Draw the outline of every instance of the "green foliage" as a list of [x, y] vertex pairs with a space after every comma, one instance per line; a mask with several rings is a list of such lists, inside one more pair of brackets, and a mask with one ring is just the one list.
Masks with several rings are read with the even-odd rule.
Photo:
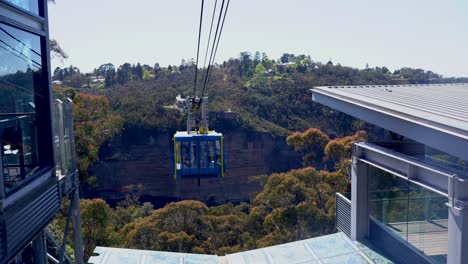
[[[252, 204], [242, 203], [238, 205], [226, 204], [209, 208], [202, 202], [189, 200], [169, 204], [155, 211], [150, 203], [131, 205], [125, 207], [120, 205], [113, 209], [100, 199], [81, 201], [84, 242], [87, 257], [96, 245], [168, 251], [219, 254], [229, 253], [303, 239], [334, 232], [334, 192], [346, 190], [347, 182], [342, 174], [318, 171], [311, 167], [285, 173], [271, 175], [267, 180], [262, 191], [255, 196]], [[55, 221], [64, 221], [65, 215]]]
[[[221, 112], [230, 109], [237, 114], [236, 120], [229, 126], [259, 131], [266, 131], [276, 135], [288, 136], [287, 144], [304, 155], [304, 166], [315, 166], [280, 174], [264, 175], [253, 178], [263, 188], [252, 197], [253, 204], [227, 204], [209, 208], [199, 201], [185, 201], [169, 204], [155, 211], [150, 203], [139, 204], [140, 187], [136, 186], [126, 189], [126, 199], [113, 209], [102, 200], [82, 200], [83, 231], [87, 257], [96, 245], [198, 253], [224, 254], [308, 238], [333, 232], [335, 208], [334, 197], [335, 192], [345, 192], [349, 187], [349, 173], [352, 142], [366, 140], [366, 134], [361, 132], [345, 137], [356, 130], [353, 118], [312, 102], [309, 90], [315, 86], [328, 85], [355, 85], [448, 82], [462, 81], [458, 79], [444, 79], [439, 75], [419, 69], [404, 68], [391, 73], [386, 67], [360, 70], [331, 63], [322, 64], [305, 55], [283, 54], [277, 63], [258, 51], [254, 56], [244, 51], [238, 59], [232, 59], [214, 67], [208, 87], [210, 111]], [[182, 62], [180, 66], [174, 65], [165, 67], [126, 63], [116, 68], [110, 64], [101, 65], [93, 74], [105, 77], [105, 89], [87, 89], [86, 92], [99, 95], [80, 94], [68, 91], [75, 99], [75, 129], [79, 172], [82, 180], [92, 184], [93, 178], [88, 175], [88, 167], [98, 160], [98, 152], [101, 145], [114, 136], [124, 127], [131, 129], [144, 129], [156, 132], [171, 132], [186, 127], [183, 113], [173, 107], [175, 96], [193, 96], [193, 78], [196, 70], [193, 63]], [[62, 80], [80, 89], [86, 82], [76, 67], [55, 70], [54, 79]], [[225, 129], [225, 124], [215, 119], [213, 128]], [[58, 222], [63, 224], [63, 218], [59, 217]]]
[[[212, 74], [208, 84], [209, 108], [211, 112], [220, 112], [230, 109], [238, 114], [234, 126], [257, 131], [267, 131], [277, 135], [285, 136], [294, 131], [303, 131], [311, 127], [319, 127], [327, 134], [343, 136], [354, 130], [354, 120], [350, 117], [311, 101], [310, 88], [322, 85], [357, 85], [450, 82], [462, 82], [466, 79], [445, 79], [441, 76], [431, 72], [418, 69], [403, 68], [391, 74], [386, 67], [369, 68], [361, 70], [332, 63], [323, 64], [306, 55], [283, 54], [276, 62], [263, 53], [257, 51], [253, 56], [247, 52], [242, 52], [238, 58], [234, 58], [212, 67]], [[105, 76], [105, 88], [99, 91], [85, 90], [86, 92], [104, 95], [110, 100], [110, 106], [122, 116], [125, 127], [165, 132], [179, 130], [185, 127], [185, 115], [172, 107], [176, 96], [193, 96], [193, 80], [196, 66], [191, 62], [182, 61], [181, 65], [171, 65], [163, 68], [157, 63], [153, 66], [126, 63], [116, 68], [110, 64], [103, 64], [96, 71], [96, 75]], [[77, 68], [66, 68], [67, 74], [81, 74]], [[214, 129], [222, 130], [224, 126], [214, 123]], [[57, 71], [53, 79], [63, 79]], [[65, 68], [61, 73], [65, 75]]]
[[110, 234], [112, 230], [112, 220], [114, 217], [114, 212], [104, 200], [100, 199], [95, 199], [91, 200], [81, 200], [80, 206], [81, 208], [81, 219], [83, 235], [83, 241], [85, 249], [85, 256], [89, 257], [97, 245], [104, 246], [108, 246], [112, 245], [112, 242]]
[[121, 117], [110, 109], [109, 102], [106, 97], [86, 94], [79, 94], [73, 98], [74, 102], [73, 108], [75, 137], [78, 170], [80, 175], [80, 182], [92, 185], [92, 178], [89, 177], [88, 170], [90, 166], [98, 160], [98, 152], [100, 147], [105, 141], [110, 139], [122, 130], [122, 121]]
[[320, 168], [322, 167], [324, 152], [324, 148], [330, 140], [328, 136], [321, 131], [320, 129], [316, 128], [310, 128], [304, 132], [296, 132], [287, 137], [287, 144], [297, 151], [301, 152], [303, 156], [305, 166], [312, 166]]

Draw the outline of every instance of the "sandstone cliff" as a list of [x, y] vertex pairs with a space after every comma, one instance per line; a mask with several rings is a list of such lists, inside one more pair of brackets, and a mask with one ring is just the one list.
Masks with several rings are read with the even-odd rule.
[[99, 162], [92, 167], [92, 173], [97, 176], [98, 192], [100, 196], [117, 198], [115, 194], [119, 195], [121, 187], [132, 184], [142, 184], [144, 188], [143, 195], [155, 198], [176, 199], [195, 199], [217, 203], [229, 201], [242, 201], [249, 200], [251, 194], [260, 188], [256, 183], [249, 183], [248, 178], [252, 176], [287, 171], [291, 169], [300, 167], [301, 158], [298, 154], [290, 150], [282, 137], [275, 137], [268, 133], [247, 131], [241, 129], [224, 132], [227, 155], [227, 172], [224, 179], [202, 179], [199, 187], [196, 180], [174, 180], [170, 163], [170, 150], [171, 134], [160, 134], [156, 135], [148, 131], [133, 129], [123, 131], [122, 135], [114, 139], [109, 145], [102, 148]]

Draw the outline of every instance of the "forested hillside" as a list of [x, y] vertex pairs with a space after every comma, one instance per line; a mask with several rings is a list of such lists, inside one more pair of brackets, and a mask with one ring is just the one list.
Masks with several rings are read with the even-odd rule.
[[[238, 57], [215, 66], [208, 87], [211, 128], [223, 131], [234, 129], [268, 132], [289, 145], [291, 149], [300, 153], [304, 168], [270, 175], [252, 175], [251, 181], [258, 183], [260, 191], [251, 195], [250, 203], [228, 204], [210, 207], [200, 201], [185, 201], [169, 204], [155, 211], [150, 203], [141, 204], [139, 199], [143, 186], [130, 186], [123, 190], [126, 198], [113, 209], [102, 199], [82, 200], [82, 216], [86, 253], [89, 257], [96, 245], [157, 250], [221, 254], [282, 243], [334, 232], [334, 193], [348, 191], [351, 148], [352, 141], [366, 141], [367, 135], [360, 123], [347, 116], [312, 102], [310, 88], [324, 85], [344, 85], [464, 82], [468, 79], [445, 78], [435, 73], [418, 69], [404, 68], [391, 72], [385, 67], [357, 69], [336, 64], [315, 62], [310, 56], [285, 54], [275, 61], [258, 52], [253, 55], [244, 52]], [[75, 104], [75, 124], [79, 170], [84, 192], [92, 188], [96, 180], [88, 173], [91, 165], [99, 159], [99, 151], [124, 129], [141, 130], [168, 134], [185, 129], [185, 114], [174, 105], [176, 96], [193, 96], [193, 83], [195, 68], [193, 61], [184, 61], [179, 65], [171, 65], [167, 67], [127, 64], [116, 67], [111, 64], [100, 65], [93, 73], [84, 74], [74, 67], [56, 69], [53, 78], [57, 84], [56, 93], [73, 97]], [[66, 212], [64, 210], [51, 227], [57, 232], [63, 229]], [[231, 111], [236, 115], [234, 122], [226, 122], [216, 114]]]
[[[343, 135], [352, 130], [352, 121], [346, 117], [312, 102], [310, 90], [313, 86], [332, 85], [344, 85], [426, 83], [457, 82], [467, 81], [467, 79], [444, 78], [438, 74], [420, 69], [403, 68], [392, 72], [385, 67], [368, 68], [361, 70], [329, 62], [324, 64], [313, 60], [310, 56], [286, 54], [275, 60], [268, 58], [266, 54], [258, 52], [253, 55], [243, 52], [240, 57], [226, 61], [214, 67], [207, 89], [211, 112], [220, 112], [230, 110], [237, 113], [237, 126], [259, 131], [268, 131], [277, 135], [287, 135], [292, 132], [318, 126], [328, 133]], [[125, 126], [138, 127], [160, 131], [173, 131], [184, 128], [184, 115], [166, 106], [174, 104], [177, 94], [183, 97], [193, 96], [193, 81], [195, 73], [194, 62], [183, 60], [181, 64], [162, 67], [157, 63], [153, 66], [124, 64], [118, 67], [111, 64], [103, 64], [91, 74], [83, 74], [75, 67], [55, 70], [54, 80], [61, 81], [62, 85], [78, 88], [80, 92], [104, 95], [109, 98], [111, 107], [122, 116]], [[223, 125], [211, 120], [212, 126], [216, 127]], [[91, 83], [97, 80], [105, 80], [101, 83]], [[199, 80], [203, 76], [199, 70]]]

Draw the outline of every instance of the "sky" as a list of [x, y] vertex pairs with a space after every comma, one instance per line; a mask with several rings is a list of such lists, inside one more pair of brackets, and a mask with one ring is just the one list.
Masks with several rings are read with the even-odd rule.
[[[394, 0], [390, 1], [370, 0], [231, 0], [216, 60], [218, 62], [237, 57], [241, 51], [262, 51], [275, 60], [285, 53], [310, 55], [314, 61], [326, 62], [331, 59], [335, 63], [358, 68], [384, 66], [392, 70], [404, 67], [422, 68], [450, 77], [468, 77], [468, 0]], [[127, 62], [153, 65], [157, 62], [162, 66], [180, 64], [182, 59], [188, 60], [196, 57], [201, 0], [56, 0], [56, 4], [49, 4], [49, 20], [51, 37], [57, 40], [70, 57], [64, 60], [53, 59], [53, 67], [73, 65], [78, 67], [84, 72], [89, 72], [103, 64], [110, 62], [117, 66]], [[204, 55], [212, 11], [215, 0], [205, 0], [202, 50]]]

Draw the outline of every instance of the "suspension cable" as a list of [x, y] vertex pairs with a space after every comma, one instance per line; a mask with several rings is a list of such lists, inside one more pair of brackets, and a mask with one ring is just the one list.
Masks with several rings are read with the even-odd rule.
[[203, 98], [204, 95], [206, 90], [210, 75], [211, 75], [210, 66], [214, 64], [215, 59], [217, 52], [225, 21], [230, 2], [230, 0], [227, 1], [227, 4], [225, 9], [224, 12], [223, 20], [222, 21], [220, 30], [218, 36], [218, 27], [221, 20], [221, 16], [223, 15], [223, 9], [224, 1], [226, 0], [223, 0], [223, 1], [221, 9], [216, 32], [215, 37], [213, 44], [212, 54], [210, 55], [210, 59], [204, 82], [204, 84], [201, 97]]
[[206, 49], [204, 61], [203, 68], [202, 76], [202, 80], [201, 80], [203, 83], [203, 76], [205, 75], [206, 69], [206, 63], [208, 56], [208, 50], [209, 52], [211, 38], [212, 32], [215, 16], [217, 4], [218, 0], [215, 1], [215, 2], [213, 11], [212, 16], [210, 29], [209, 36]]
[[196, 89], [197, 81], [198, 69], [199, 53], [200, 47], [201, 33], [203, 17], [204, 4], [204, 0], [202, 0], [201, 3], [200, 22], [199, 26], [198, 45], [197, 49], [196, 66], [195, 70], [194, 89], [194, 96], [196, 96]]

